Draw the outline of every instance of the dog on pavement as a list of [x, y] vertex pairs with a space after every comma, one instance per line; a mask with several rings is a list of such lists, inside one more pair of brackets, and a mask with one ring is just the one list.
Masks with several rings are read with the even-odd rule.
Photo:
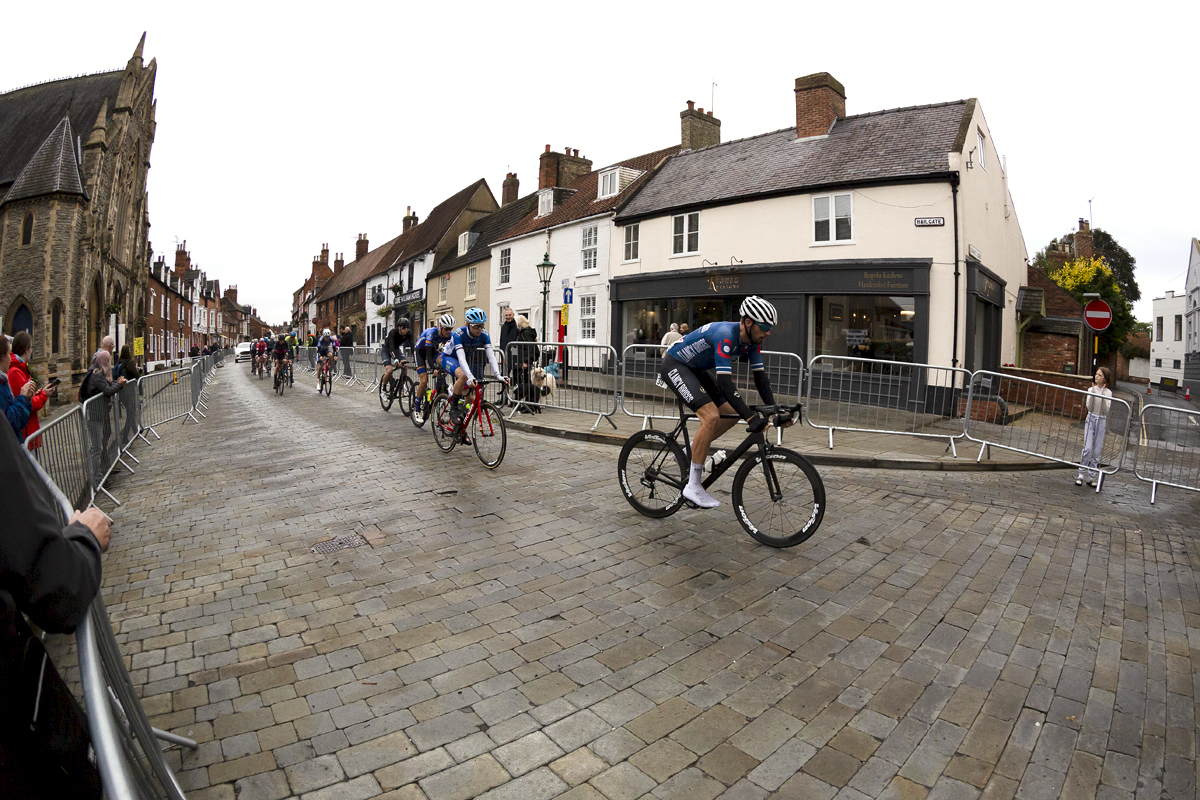
[[543, 367], [535, 367], [531, 373], [531, 381], [540, 394], [543, 399], [541, 402], [549, 403], [553, 402], [552, 398], [557, 388], [557, 381], [554, 375], [547, 372]]

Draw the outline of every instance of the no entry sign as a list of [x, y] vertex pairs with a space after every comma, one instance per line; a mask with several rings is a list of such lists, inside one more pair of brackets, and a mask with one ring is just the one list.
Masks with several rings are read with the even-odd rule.
[[1102, 331], [1108, 328], [1111, 324], [1113, 315], [1110, 307], [1106, 302], [1101, 299], [1093, 299], [1087, 303], [1084, 309], [1084, 318], [1087, 325], [1095, 331]]

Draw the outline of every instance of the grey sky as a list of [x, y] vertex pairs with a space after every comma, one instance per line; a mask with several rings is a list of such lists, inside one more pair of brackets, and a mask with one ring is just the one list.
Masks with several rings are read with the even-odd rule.
[[203, 4], [81, 4], [21, 4], [6, 10], [7, 45], [0, 52], [0, 91], [61, 77], [123, 68], [144, 29], [146, 59], [157, 58], [158, 124], [149, 181], [152, 244], [171, 260], [176, 239], [186, 239], [194, 261], [275, 323], [290, 315], [291, 293], [305, 277], [323, 242], [352, 261], [358, 232], [377, 246], [398, 234], [407, 205], [423, 219], [434, 205], [480, 176], [498, 196], [505, 171], [517, 171], [523, 194], [536, 188], [537, 157], [545, 145], [577, 148], [599, 166], [677, 143], [685, 100], [716, 111], [726, 141], [793, 125], [795, 77], [827, 70], [846, 86], [848, 114], [977, 96], [999, 151], [1007, 157], [1011, 192], [1030, 256], [1053, 237], [1072, 231], [1093, 197], [1093, 224], [1110, 232], [1136, 256], [1143, 300], [1134, 307], [1139, 319], [1150, 319], [1150, 298], [1183, 286], [1190, 238], [1200, 235], [1200, 166], [1188, 141], [1200, 122], [1192, 37], [1200, 18], [1200, 4], [1142, 3], [1134, 16], [1127, 4], [984, 3], [954, 6], [898, 3], [804, 4], [485, 4], [339, 3], [316, 12], [303, 5], [210, 2]]

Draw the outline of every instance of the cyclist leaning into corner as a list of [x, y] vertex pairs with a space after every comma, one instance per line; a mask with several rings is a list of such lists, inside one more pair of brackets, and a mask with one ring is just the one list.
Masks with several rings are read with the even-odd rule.
[[702, 508], [715, 508], [721, 503], [709, 495], [702, 485], [703, 467], [711, 442], [732, 428], [737, 421], [732, 414], [747, 420], [750, 432], [761, 432], [769, 422], [762, 414], [751, 411], [733, 384], [731, 358], [740, 357], [749, 361], [757, 390], [764, 404], [774, 405], [774, 397], [762, 363], [761, 347], [778, 317], [773, 305], [757, 296], [751, 296], [742, 301], [739, 322], [713, 322], [700, 327], [672, 345], [664, 355], [660, 375], [678, 396], [697, 415], [699, 426], [692, 440], [689, 480], [682, 493], [684, 498]]
[[[280, 332], [273, 348], [272, 353], [276, 362], [276, 372], [291, 363], [291, 348], [288, 344], [284, 335]], [[289, 381], [289, 386], [294, 386], [294, 373]]]
[[420, 335], [414, 347], [419, 379], [417, 398], [414, 404], [414, 414], [421, 409], [428, 383], [428, 371], [439, 368], [437, 361], [440, 349], [450, 340], [455, 322], [453, 315], [445, 313], [438, 318], [437, 325], [426, 329]]
[[[333, 337], [329, 328], [325, 328], [321, 336], [318, 340], [316, 344], [319, 360], [329, 361], [331, 372], [336, 362], [336, 358], [339, 348], [339, 344], [337, 338]], [[318, 385], [317, 393], [321, 393], [321, 387]]]
[[385, 368], [384, 382], [390, 379], [393, 369], [406, 362], [404, 355], [404, 348], [412, 345], [410, 330], [409, 319], [401, 317], [397, 320], [396, 326], [385, 338], [382, 350], [382, 358]]
[[[486, 322], [486, 314], [481, 308], [473, 307], [465, 313], [466, 325], [454, 330], [449, 341], [444, 346], [439, 362], [446, 374], [454, 376], [455, 380], [451, 390], [452, 400], [457, 401], [462, 399], [464, 388], [473, 386], [477, 380], [470, 370], [467, 357], [468, 353], [482, 348], [494, 375], [502, 375], [492, 348], [489, 335], [484, 329]], [[461, 420], [463, 411], [458, 402], [452, 402], [452, 413], [456, 426]], [[502, 381], [507, 384], [509, 380], [505, 376]]]

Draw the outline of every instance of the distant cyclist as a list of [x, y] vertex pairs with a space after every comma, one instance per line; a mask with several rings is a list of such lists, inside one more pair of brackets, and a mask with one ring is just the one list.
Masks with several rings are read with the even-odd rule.
[[381, 353], [383, 362], [386, 366], [384, 378], [385, 383], [390, 379], [393, 369], [408, 362], [404, 354], [404, 349], [412, 346], [412, 341], [408, 319], [402, 317], [397, 320], [395, 328], [385, 338]]
[[414, 406], [414, 413], [421, 410], [428, 383], [428, 371], [437, 369], [437, 361], [441, 348], [450, 340], [455, 322], [453, 315], [446, 313], [438, 317], [437, 324], [423, 331], [418, 338], [414, 346], [419, 382], [416, 402]]
[[[329, 328], [325, 328], [321, 337], [317, 340], [316, 344], [318, 360], [328, 362], [331, 373], [336, 363], [336, 358], [339, 348], [339, 343], [337, 338], [333, 337]], [[322, 391], [318, 384], [318, 394]]]
[[[280, 333], [274, 344], [272, 352], [274, 357], [276, 374], [278, 375], [280, 370], [288, 366], [292, 363], [291, 357], [292, 355], [291, 350], [285, 338], [284, 334]], [[289, 380], [289, 386], [294, 386], [294, 374]]]
[[[469, 365], [469, 356], [482, 348], [494, 375], [502, 375], [494, 354], [489, 335], [484, 329], [486, 324], [486, 314], [481, 308], [475, 307], [467, 310], [465, 317], [467, 324], [454, 330], [450, 340], [444, 345], [439, 362], [446, 374], [454, 376], [455, 380], [451, 392], [454, 399], [461, 399], [464, 389], [473, 386], [477, 379], [473, 374]], [[454, 403], [451, 410], [457, 424], [463, 413], [458, 403]], [[500, 378], [506, 385], [509, 381], [507, 377]]]
[[748, 407], [733, 384], [731, 358], [739, 357], [749, 361], [757, 390], [764, 404], [774, 405], [774, 397], [762, 363], [761, 346], [777, 321], [777, 312], [772, 304], [756, 295], [742, 301], [739, 322], [714, 322], [705, 325], [676, 342], [666, 351], [659, 373], [676, 394], [697, 415], [699, 426], [692, 440], [689, 480], [682, 493], [685, 499], [702, 508], [714, 508], [721, 504], [706, 492], [702, 484], [703, 467], [711, 442], [737, 424], [733, 414], [747, 420], [750, 432], [763, 431], [769, 420]]

